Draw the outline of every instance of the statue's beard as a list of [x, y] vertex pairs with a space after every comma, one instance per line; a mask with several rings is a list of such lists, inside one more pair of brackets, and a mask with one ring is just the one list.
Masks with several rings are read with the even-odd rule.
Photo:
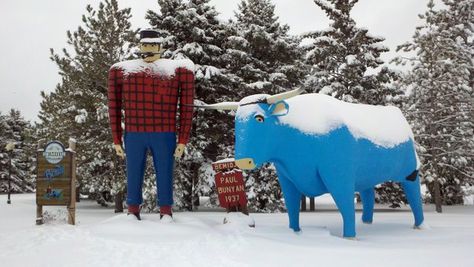
[[136, 54], [142, 58], [142, 59], [146, 59], [146, 58], [155, 56], [156, 55], [161, 53], [149, 52], [139, 52]]

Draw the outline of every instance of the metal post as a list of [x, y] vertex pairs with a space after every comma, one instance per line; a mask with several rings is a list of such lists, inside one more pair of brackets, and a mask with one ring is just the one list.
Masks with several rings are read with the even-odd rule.
[[306, 196], [303, 195], [301, 198], [301, 211], [306, 211]]
[[8, 195], [7, 204], [11, 204], [11, 174], [12, 162], [13, 152], [15, 145], [15, 143], [8, 143], [5, 148], [9, 154], [9, 158], [8, 179]]
[[9, 162], [9, 168], [8, 185], [8, 195], [7, 204], [11, 204], [11, 173], [12, 157], [12, 153], [10, 150], [9, 153], [10, 151], [9, 155], [10, 153]]
[[315, 211], [315, 199], [316, 198], [312, 197], [310, 199], [310, 211]]

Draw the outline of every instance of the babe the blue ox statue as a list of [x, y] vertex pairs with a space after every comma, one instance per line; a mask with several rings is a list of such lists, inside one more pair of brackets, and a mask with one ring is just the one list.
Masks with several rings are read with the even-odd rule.
[[401, 183], [413, 213], [416, 227], [424, 223], [418, 173], [419, 163], [414, 146], [413, 134], [406, 120], [398, 108], [347, 103], [323, 94], [311, 94], [299, 95], [299, 89], [273, 96], [265, 95], [253, 95], [245, 98], [238, 102], [227, 102], [203, 106], [210, 109], [227, 109], [237, 110], [235, 122], [235, 153], [237, 165], [243, 169], [252, 169], [266, 162], [272, 162], [275, 166], [284, 196], [289, 218], [289, 227], [295, 231], [300, 231], [299, 218], [299, 204], [302, 195], [313, 197], [328, 193], [332, 196], [343, 218], [343, 236], [347, 238], [355, 238], [355, 216], [354, 193], [359, 191], [363, 206], [362, 222], [372, 223], [374, 203], [374, 186], [389, 180]]

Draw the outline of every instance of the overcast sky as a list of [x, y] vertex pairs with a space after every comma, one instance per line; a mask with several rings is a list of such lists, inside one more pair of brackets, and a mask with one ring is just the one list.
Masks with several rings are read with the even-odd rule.
[[[76, 29], [81, 23], [81, 17], [85, 12], [86, 5], [90, 4], [96, 7], [100, 0], [75, 0], [71, 1], [59, 0], [44, 0], [40, 1], [30, 0], [2, 0], [0, 4], [0, 59], [0, 110], [3, 114], [12, 108], [19, 109], [27, 120], [37, 120], [37, 115], [40, 108], [40, 90], [50, 92], [60, 80], [57, 67], [49, 58], [49, 48], [59, 50], [66, 46], [66, 31]], [[353, 10], [353, 16], [359, 26], [368, 28], [371, 34], [386, 37], [385, 45], [393, 50], [398, 45], [409, 40], [413, 34], [416, 26], [420, 23], [417, 15], [424, 12], [428, 0], [360, 0]], [[329, 22], [322, 11], [316, 6], [312, 0], [272, 0], [276, 7], [276, 13], [279, 17], [281, 22], [289, 25], [293, 34], [327, 28]], [[132, 26], [144, 28], [149, 25], [144, 18], [146, 11], [150, 9], [158, 11], [157, 0], [119, 0], [120, 7], [132, 7]], [[225, 20], [232, 17], [240, 0], [211, 0], [220, 14], [221, 18]], [[390, 52], [382, 56], [386, 61], [394, 57], [394, 53]]]

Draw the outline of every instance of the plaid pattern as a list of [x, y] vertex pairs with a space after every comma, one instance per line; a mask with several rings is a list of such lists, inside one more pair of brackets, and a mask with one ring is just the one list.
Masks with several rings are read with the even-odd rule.
[[[178, 127], [178, 143], [186, 144], [189, 139], [192, 123], [193, 109], [192, 107], [194, 95], [194, 73], [184, 68], [177, 68], [174, 76], [166, 77], [146, 72], [126, 73], [119, 67], [112, 67], [109, 72], [108, 85], [109, 111], [109, 115], [114, 144], [122, 144], [122, 129], [121, 125], [122, 117], [122, 108], [125, 112], [125, 132], [175, 132]], [[179, 128], [176, 124], [178, 97], [180, 102], [179, 121]]]

